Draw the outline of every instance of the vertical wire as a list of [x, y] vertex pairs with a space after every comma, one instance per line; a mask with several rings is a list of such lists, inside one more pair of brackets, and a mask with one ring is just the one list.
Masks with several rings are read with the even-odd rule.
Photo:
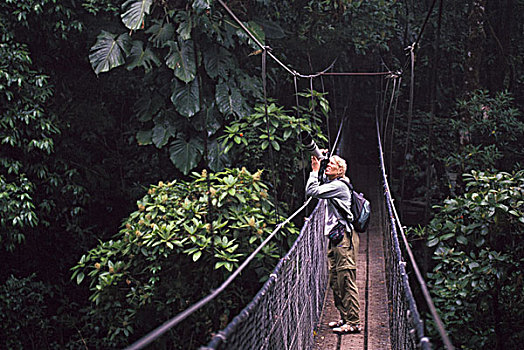
[[405, 199], [404, 197], [405, 185], [405, 178], [407, 162], [406, 156], [408, 151], [412, 120], [413, 109], [414, 87], [414, 72], [415, 58], [414, 51], [415, 47], [411, 45], [410, 49], [411, 65], [410, 88], [410, 95], [408, 111], [408, 119], [407, 132], [403, 157], [403, 162], [401, 186], [400, 194], [400, 198], [401, 218], [403, 213], [402, 208], [402, 204]]
[[[387, 138], [387, 134], [389, 119], [390, 119], [391, 111], [393, 104], [395, 93], [398, 77], [394, 77], [392, 91], [387, 113], [386, 116], [385, 124], [383, 130], [383, 139], [384, 137], [383, 144], [385, 148]], [[387, 147], [386, 150], [387, 152]]]
[[[324, 117], [326, 117], [327, 133], [328, 137], [328, 149], [331, 149], [331, 145], [330, 128], [329, 120], [329, 116], [328, 114]], [[325, 92], [325, 88], [323, 78], [324, 77], [320, 76], [322, 89], [322, 90], [323, 95]]]
[[267, 59], [266, 61], [267, 48], [264, 48], [262, 54], [262, 80], [263, 84], [264, 104], [264, 110], [266, 122], [266, 128], [268, 140], [268, 145], [270, 156], [270, 165], [274, 167], [271, 170], [273, 185], [273, 200], [275, 208], [275, 223], [278, 223], [279, 219], [278, 209], [277, 202], [277, 194], [276, 185], [275, 172], [274, 168], [275, 166], [271, 140], [271, 136], [269, 124], [268, 108], [267, 101], [267, 74], [266, 67]]
[[[300, 108], [298, 95], [297, 76], [298, 75], [293, 75], [294, 81], [295, 96], [296, 108], [296, 116], [299, 121], [299, 128], [301, 132], [302, 130], [302, 123], [300, 120], [300, 115], [299, 108]], [[305, 170], [306, 164], [305, 162], [303, 149], [301, 146], [300, 150], [302, 168], [303, 182], [303, 186], [305, 189], [306, 181], [306, 174]], [[299, 136], [299, 140], [301, 145], [302, 145], [302, 134], [300, 131]], [[306, 218], [308, 215], [308, 211], [306, 207]], [[306, 200], [307, 199], [305, 193], [304, 194], [304, 200]]]
[[402, 81], [402, 77], [400, 75], [399, 79], [398, 84], [395, 101], [395, 104], [393, 112], [393, 120], [390, 135], [389, 160], [389, 164], [390, 174], [391, 178], [393, 175], [393, 146], [395, 127], [396, 120], [396, 116], [401, 85]]
[[384, 90], [381, 90], [384, 92], [381, 92], [382, 98], [380, 114], [381, 126], [381, 134], [383, 135], [386, 122], [384, 117], [385, 113], [385, 109], [387, 94], [389, 87], [389, 83], [390, 83], [389, 79], [386, 79], [386, 85]]

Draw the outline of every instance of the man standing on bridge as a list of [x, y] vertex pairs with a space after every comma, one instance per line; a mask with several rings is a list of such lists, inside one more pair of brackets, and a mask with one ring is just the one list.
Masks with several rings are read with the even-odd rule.
[[346, 161], [338, 156], [329, 157], [329, 162], [325, 170], [326, 181], [320, 185], [318, 175], [320, 167], [320, 160], [313, 155], [311, 161], [312, 170], [306, 185], [306, 195], [312, 197], [320, 199], [327, 199], [327, 206], [325, 216], [325, 235], [329, 236], [331, 232], [342, 224], [343, 237], [338, 243], [330, 239], [328, 246], [328, 254], [330, 285], [333, 291], [335, 307], [339, 310], [341, 317], [340, 321], [335, 321], [328, 323], [334, 332], [344, 334], [361, 332], [361, 328], [359, 316], [360, 309], [358, 291], [356, 280], [356, 266], [359, 243], [359, 237], [351, 223], [353, 219], [351, 212], [351, 193], [344, 181], [350, 181], [345, 175], [347, 167]]

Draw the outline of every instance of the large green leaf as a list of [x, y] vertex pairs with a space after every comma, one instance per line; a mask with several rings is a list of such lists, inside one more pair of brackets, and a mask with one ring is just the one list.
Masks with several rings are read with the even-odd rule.
[[220, 112], [226, 115], [233, 115], [242, 116], [244, 110], [243, 105], [244, 99], [239, 90], [234, 84], [223, 82], [216, 85], [215, 99]]
[[92, 67], [96, 74], [108, 71], [125, 63], [125, 54], [127, 54], [130, 43], [130, 39], [127, 33], [119, 35], [110, 33], [105, 31], [103, 31], [98, 35], [96, 44], [91, 48], [91, 52], [89, 58]]
[[184, 84], [179, 82], [175, 77], [174, 81], [174, 85], [175, 85], [171, 100], [177, 111], [182, 115], [186, 117], [191, 117], [200, 111], [200, 105], [199, 88], [198, 81], [196, 79], [189, 83]]
[[179, 34], [180, 39], [185, 40], [190, 40], [191, 38], [191, 33], [194, 23], [193, 24], [193, 19], [190, 12], [188, 11], [181, 11], [177, 13], [176, 19], [179, 24], [177, 29], [177, 33]]
[[153, 0], [127, 0], [122, 6], [124, 13], [121, 15], [122, 21], [126, 27], [132, 30], [137, 30], [143, 28], [143, 24], [145, 15], [150, 13], [150, 8]]
[[173, 39], [175, 31], [175, 29], [172, 23], [163, 21], [155, 20], [153, 25], [150, 26], [146, 31], [146, 33], [151, 35], [149, 39], [153, 44], [154, 46], [159, 47], [164, 47], [169, 41]]
[[206, 110], [206, 129], [209, 137], [215, 134], [223, 125], [223, 121], [221, 120], [221, 116], [216, 109], [214, 104], [211, 105], [213, 106], [209, 106]]
[[[246, 73], [241, 71], [237, 71], [237, 73], [235, 77], [237, 85], [242, 87], [242, 92], [245, 97], [248, 94], [258, 100], [263, 100], [263, 88], [261, 79], [257, 76], [251, 76]], [[245, 104], [244, 108], [247, 108], [251, 114], [251, 112], [249, 104]]]
[[220, 76], [225, 79], [229, 78], [228, 77], [228, 70], [234, 67], [233, 59], [229, 51], [226, 50], [221, 47], [218, 48], [213, 46], [203, 51], [204, 61], [204, 66], [208, 75], [214, 79], [218, 76]]
[[167, 144], [170, 137], [175, 137], [177, 133], [177, 128], [170, 117], [164, 113], [160, 112], [154, 120], [155, 125], [152, 130], [152, 142], [157, 148], [161, 148]]
[[153, 65], [157, 66], [157, 67], [161, 65], [161, 62], [154, 53], [147, 46], [144, 50], [142, 41], [137, 40], [133, 41], [128, 58], [128, 64], [127, 69], [130, 70], [140, 66], [144, 67], [145, 71], [148, 72], [152, 69]]
[[202, 156], [203, 148], [203, 141], [199, 138], [192, 138], [187, 141], [182, 138], [177, 138], [171, 145], [169, 150], [170, 154], [170, 159], [175, 166], [186, 175], [193, 169], [197, 166]]
[[193, 80], [196, 75], [196, 64], [192, 40], [187, 41], [181, 41], [177, 42], [171, 41], [169, 42], [170, 50], [166, 58], [166, 63], [169, 68], [173, 69], [176, 77], [187, 83]]
[[152, 141], [155, 145], [157, 148], [161, 148], [165, 145], [166, 145], [168, 141], [170, 136], [167, 129], [162, 125], [155, 125], [155, 126], [152, 130]]
[[136, 101], [134, 105], [135, 114], [139, 119], [140, 121], [145, 122], [150, 120], [158, 113], [165, 103], [162, 96], [158, 93], [153, 93], [145, 88], [140, 97]]
[[224, 147], [220, 143], [213, 139], [208, 145], [208, 165], [210, 169], [214, 172], [218, 172], [224, 170], [225, 167], [230, 164], [231, 161], [227, 153], [223, 152]]

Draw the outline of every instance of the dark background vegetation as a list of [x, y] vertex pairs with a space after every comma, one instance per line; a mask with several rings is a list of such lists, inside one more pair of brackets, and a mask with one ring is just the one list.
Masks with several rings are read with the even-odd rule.
[[[235, 249], [229, 239], [243, 240], [235, 235], [212, 245], [224, 249], [220, 259], [204, 249], [206, 236], [226, 213], [243, 213], [240, 207], [231, 208], [230, 203], [243, 203], [238, 193], [248, 193], [255, 200], [276, 198], [283, 216], [303, 201], [302, 163], [298, 134], [304, 128], [332, 139], [343, 118], [352, 132], [351, 148], [374, 143], [375, 116], [388, 120], [385, 143], [389, 177], [406, 224], [412, 225], [416, 249], [454, 343], [469, 348], [513, 349], [523, 340], [522, 307], [522, 219], [524, 64], [524, 4], [522, 0], [329, 1], [228, 1], [229, 8], [289, 67], [304, 74], [316, 73], [335, 62], [330, 72], [395, 71], [403, 75], [394, 113], [386, 113], [392, 85], [382, 77], [331, 77], [298, 80], [299, 114], [296, 109], [294, 78], [267, 57], [267, 96], [270, 101], [272, 143], [264, 139], [262, 54], [217, 1], [137, 0], [3, 0], [0, 4], [0, 258], [0, 347], [14, 349], [123, 347], [200, 297], [185, 285], [174, 285], [164, 281], [192, 279], [165, 269], [213, 275], [215, 263], [222, 261], [214, 278], [198, 280], [202, 295], [219, 283], [238, 262], [234, 256], [270, 229], [261, 224], [276, 214], [263, 206], [244, 215], [245, 241]], [[125, 237], [143, 235], [143, 208], [187, 198], [194, 201], [211, 196], [204, 178], [227, 167], [248, 169], [225, 171], [214, 180], [217, 187], [231, 190], [228, 175], [240, 181], [230, 200], [208, 217], [196, 215], [195, 240], [184, 242], [171, 261], [163, 251], [151, 250], [138, 261], [126, 248], [133, 240]], [[157, 348], [172, 348], [173, 344], [200, 345], [248, 302], [271, 265], [290, 246], [295, 227], [257, 263], [247, 280], [235, 286], [229, 299], [203, 310], [204, 316], [158, 343]], [[410, 70], [409, 47], [418, 38], [428, 11], [434, 5], [415, 52], [413, 115], [408, 114]], [[143, 3], [150, 12], [137, 22], [129, 22], [128, 8]], [[361, 161], [375, 163], [374, 150], [361, 150]], [[469, 210], [457, 213], [456, 202], [442, 202], [452, 197]], [[163, 283], [155, 283], [153, 266], [158, 266]], [[174, 180], [183, 186], [164, 190], [164, 185]], [[103, 289], [99, 302], [93, 302], [97, 285]], [[121, 52], [109, 51], [108, 44], [120, 44]], [[127, 272], [118, 275], [117, 259]], [[462, 180], [463, 172], [478, 174]], [[95, 43], [106, 43], [98, 53]], [[454, 272], [443, 277], [442, 268]], [[261, 179], [268, 187], [257, 187]], [[165, 215], [182, 215], [174, 210]]]

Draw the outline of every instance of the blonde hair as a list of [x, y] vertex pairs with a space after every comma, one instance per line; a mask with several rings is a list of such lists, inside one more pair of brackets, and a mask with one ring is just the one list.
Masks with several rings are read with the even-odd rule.
[[342, 158], [336, 155], [331, 157], [334, 160], [338, 167], [339, 168], [338, 177], [345, 177], [345, 174], [347, 169], [347, 165], [346, 161]]

